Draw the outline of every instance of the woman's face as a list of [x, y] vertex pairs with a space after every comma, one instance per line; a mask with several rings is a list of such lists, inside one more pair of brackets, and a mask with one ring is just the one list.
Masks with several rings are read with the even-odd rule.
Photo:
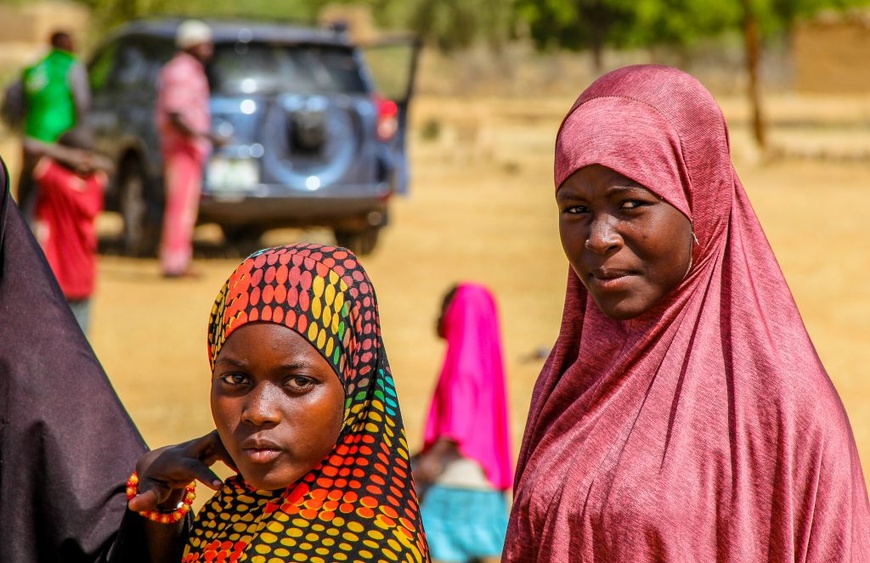
[[439, 316], [436, 322], [436, 333], [438, 337], [443, 339], [446, 338], [446, 333], [444, 325], [444, 320], [448, 309], [459, 288], [458, 286], [454, 286], [443, 295]]
[[687, 273], [691, 263], [693, 234], [690, 221], [678, 210], [641, 185], [611, 169], [596, 164], [581, 168], [568, 177], [558, 190], [556, 196], [560, 217], [559, 222], [562, 245], [572, 267], [598, 306], [606, 316], [619, 320], [631, 319], [645, 312], [680, 283]]
[[322, 461], [336, 444], [342, 427], [345, 397], [343, 386], [332, 367], [307, 340], [291, 329], [274, 323], [253, 323], [240, 327], [228, 337], [215, 361], [212, 378], [211, 407], [216, 427], [223, 443], [245, 480], [257, 489], [275, 490], [292, 484]]
[[214, 51], [214, 46], [212, 42], [203, 42], [194, 46], [189, 49], [190, 53], [196, 58], [203, 62], [207, 62], [213, 57]]

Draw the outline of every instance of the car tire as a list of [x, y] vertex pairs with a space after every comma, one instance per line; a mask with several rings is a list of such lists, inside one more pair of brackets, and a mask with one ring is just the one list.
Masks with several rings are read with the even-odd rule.
[[122, 166], [119, 179], [119, 203], [118, 208], [123, 221], [122, 242], [123, 251], [125, 255], [136, 257], [151, 257], [156, 255], [159, 239], [162, 209], [157, 209], [160, 204], [149, 200], [148, 195], [148, 182], [141, 163], [135, 159], [128, 159]]
[[359, 256], [363, 256], [371, 254], [377, 245], [381, 228], [378, 226], [373, 226], [361, 231], [357, 231], [335, 230], [335, 234], [336, 244], [350, 250], [355, 254]]

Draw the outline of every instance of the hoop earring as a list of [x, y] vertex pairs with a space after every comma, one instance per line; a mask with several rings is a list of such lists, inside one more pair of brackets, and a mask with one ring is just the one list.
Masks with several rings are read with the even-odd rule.
[[685, 275], [684, 273], [684, 278], [688, 275], [692, 268], [693, 264], [693, 249], [695, 244], [700, 245], [700, 244], [694, 230], [692, 230], [692, 235], [693, 245], [690, 249], [690, 253], [689, 262]]

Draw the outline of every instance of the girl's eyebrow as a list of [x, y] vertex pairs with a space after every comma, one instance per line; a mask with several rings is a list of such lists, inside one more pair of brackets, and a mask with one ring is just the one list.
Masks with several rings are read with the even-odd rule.
[[[631, 184], [627, 185], [613, 185], [606, 188], [605, 192], [608, 196], [610, 195], [633, 192], [640, 192], [654, 196], [656, 195], [647, 188], [639, 184]], [[572, 201], [585, 200], [585, 198], [569, 192], [569, 190], [561, 189], [557, 192], [556, 197], [557, 201]]]
[[557, 192], [556, 197], [557, 201], [575, 201], [585, 199], [581, 197], [571, 193], [567, 190], [561, 189]]
[[229, 356], [220, 356], [214, 361], [215, 365], [220, 364], [228, 364], [235, 367], [244, 367], [248, 364], [243, 360], [239, 359]]
[[[302, 360], [300, 361], [291, 361], [278, 366], [279, 369], [288, 371], [293, 370], [306, 369], [310, 369], [314, 367], [315, 363]], [[225, 364], [231, 367], [241, 368], [245, 368], [249, 365], [248, 361], [230, 356], [226, 357], [220, 357], [215, 361], [215, 365], [221, 364]]]
[[625, 185], [614, 185], [607, 188], [606, 193], [610, 194], [617, 193], [629, 192], [634, 191], [643, 191], [641, 192], [652, 194], [652, 192], [643, 186], [639, 184], [629, 184]]

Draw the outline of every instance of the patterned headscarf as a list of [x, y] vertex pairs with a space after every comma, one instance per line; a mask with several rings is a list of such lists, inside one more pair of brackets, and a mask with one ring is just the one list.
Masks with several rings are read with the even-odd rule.
[[375, 293], [368, 276], [353, 254], [346, 249], [312, 244], [299, 244], [262, 250], [248, 257], [231, 275], [218, 295], [209, 320], [208, 351], [211, 367], [227, 338], [238, 328], [252, 322], [269, 322], [287, 326], [308, 340], [334, 368], [345, 389], [346, 402], [342, 429], [335, 447], [323, 462], [286, 489], [272, 491], [252, 490], [239, 475], [232, 477], [198, 515], [182, 561], [186, 563], [213, 561], [309, 561], [313, 562], [356, 561], [428, 562], [428, 552], [410, 471], [408, 449], [396, 394], [381, 336]]

